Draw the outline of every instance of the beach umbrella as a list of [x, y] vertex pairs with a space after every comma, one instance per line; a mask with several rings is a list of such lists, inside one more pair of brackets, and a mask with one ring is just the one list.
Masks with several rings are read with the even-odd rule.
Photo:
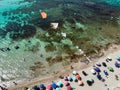
[[39, 90], [39, 88], [36, 84], [34, 87], [33, 85], [33, 89], [35, 90]]
[[55, 89], [56, 89], [57, 86], [56, 83], [52, 82], [52, 88]]
[[76, 77], [78, 79], [80, 79], [81, 78], [79, 74], [77, 74]]
[[91, 86], [93, 83], [90, 81], [88, 80], [86, 81], [89, 86]]
[[47, 18], [47, 13], [45, 12], [40, 12], [42, 18], [45, 19]]
[[82, 71], [82, 74], [85, 76], [89, 75], [84, 71]]
[[102, 78], [100, 74], [98, 74], [97, 77], [100, 81]]
[[111, 71], [114, 71], [112, 67], [111, 66], [107, 68]]
[[100, 67], [101, 67], [101, 64], [98, 62], [95, 64]]
[[81, 87], [83, 84], [84, 83], [80, 80], [78, 80], [78, 83]]
[[77, 82], [77, 78], [75, 77], [72, 78], [74, 82]]
[[92, 74], [96, 74], [96, 71], [93, 69], [90, 70]]
[[32, 88], [28, 88], [27, 90], [34, 90]]
[[90, 87], [94, 82], [95, 81], [91, 78], [90, 77], [87, 81], [87, 83]]
[[67, 81], [68, 81], [68, 80], [67, 76], [64, 76], [64, 80]]
[[48, 84], [46, 87], [47, 90], [52, 90], [52, 88], [51, 84]]
[[68, 86], [69, 84], [68, 80], [67, 82], [66, 80], [64, 83], [65, 86]]
[[67, 90], [73, 90], [71, 86], [69, 86], [71, 85], [67, 86]]
[[100, 72], [101, 71], [100, 68], [96, 67], [93, 69], [97, 72]]
[[115, 62], [115, 66], [119, 68], [120, 66], [120, 64], [117, 62]]
[[104, 62], [102, 62], [102, 65], [105, 67], [107, 67], [107, 64]]
[[66, 78], [70, 81], [72, 81], [72, 78], [69, 76]]
[[113, 58], [107, 57], [107, 58], [110, 62], [112, 59]]
[[118, 55], [117, 60], [120, 61], [120, 56], [119, 57]]
[[103, 82], [105, 82], [105, 79], [103, 78], [100, 80]]
[[107, 71], [108, 70], [105, 70], [103, 71], [105, 75], [109, 75]]
[[43, 89], [45, 88], [44, 84], [40, 84], [40, 88]]
[[63, 85], [61, 81], [58, 81], [57, 84], [57, 86], [62, 87], [62, 85]]
[[73, 71], [73, 75], [76, 75], [78, 73], [75, 71]]
[[89, 82], [94, 83], [94, 80], [91, 78], [89, 78], [88, 81], [91, 81]]
[[60, 88], [56, 88], [56, 90], [60, 90]]

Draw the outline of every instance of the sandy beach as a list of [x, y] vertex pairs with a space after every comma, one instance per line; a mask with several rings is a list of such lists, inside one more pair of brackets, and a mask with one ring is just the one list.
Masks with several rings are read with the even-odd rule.
[[[0, 90], [4, 87], [8, 90], [26, 90], [25, 87], [31, 88], [35, 85], [39, 86], [43, 83], [45, 86], [52, 83], [53, 80], [56, 83], [61, 80], [63, 84], [65, 80], [60, 77], [68, 76], [75, 77], [72, 73], [73, 71], [77, 71], [80, 75], [85, 86], [79, 86], [77, 82], [69, 82], [73, 89], [74, 90], [119, 90], [120, 84], [120, 80], [119, 80], [116, 80], [116, 74], [118, 77], [120, 79], [120, 69], [115, 67], [116, 57], [120, 55], [120, 32], [120, 15], [120, 0], [112, 1], [114, 0], [46, 0], [4, 0], [0, 0], [0, 6], [1, 4], [0, 13]], [[90, 70], [93, 68], [95, 69], [96, 66], [100, 68], [101, 71], [100, 74], [106, 81], [98, 80], [98, 73], [95, 75], [92, 74]], [[94, 82], [92, 86], [89, 86], [86, 81], [90, 78], [94, 79]], [[96, 63], [104, 64], [101, 62], [105, 62], [108, 66], [106, 68], [103, 64], [101, 67], [96, 65]], [[115, 70], [112, 73], [109, 69], [110, 65]], [[108, 71], [109, 74], [106, 78], [104, 70]], [[66, 86], [62, 85], [64, 86], [59, 90], [66, 90]], [[105, 61], [108, 56], [113, 60]], [[83, 75], [83, 70], [88, 74], [87, 76]]]
[[[120, 69], [115, 67], [114, 62], [115, 64], [116, 58], [116, 57], [120, 55], [120, 46], [118, 45], [111, 45], [108, 50], [104, 51], [106, 50], [102, 51], [104, 52], [104, 56], [101, 57], [96, 59], [91, 59], [91, 62], [88, 64], [83, 63], [80, 61], [77, 63], [71, 63], [71, 65], [72, 65], [74, 69], [69, 68], [71, 67], [70, 66], [64, 67], [64, 70], [62, 67], [60, 71], [53, 75], [53, 73], [50, 74], [46, 76], [40, 77], [33, 79], [32, 79], [29, 81], [24, 81], [17, 84], [19, 85], [14, 85], [12, 82], [11, 86], [7, 89], [10, 90], [24, 90], [24, 87], [31, 87], [35, 85], [41, 85], [39, 84], [44, 83], [45, 85], [50, 84], [51, 84], [51, 81], [55, 81], [56, 82], [60, 80], [63, 82], [64, 82], [64, 80], [59, 78], [59, 76], [65, 76], [70, 75], [72, 77], [73, 75], [72, 74], [73, 70], [77, 71], [81, 76], [82, 78], [82, 80], [84, 84], [84, 86], [79, 86], [77, 82], [70, 82], [70, 85], [74, 88], [76, 89], [74, 90], [119, 90], [120, 84], [120, 80], [116, 80], [115, 77], [115, 75], [119, 75], [117, 76], [120, 77], [120, 73], [119, 71]], [[108, 66], [106, 67], [101, 66], [100, 68], [101, 70], [101, 75], [105, 80], [105, 82], [103, 82], [97, 79], [96, 75], [93, 75], [90, 71], [97, 62], [102, 63], [104, 61], [107, 65]], [[88, 80], [89, 78], [93, 78], [94, 80], [94, 84], [92, 86], [88, 86], [86, 82], [87, 78]], [[109, 74], [109, 76], [107, 77], [104, 75], [103, 70], [107, 70]], [[114, 72], [110, 72], [107, 67], [113, 66]], [[107, 62], [106, 61], [106, 59], [108, 56], [112, 58], [112, 61]], [[82, 70], [86, 71], [88, 74], [88, 76], [84, 76], [82, 73]], [[64, 86], [60, 89], [62, 90], [66, 90], [66, 87]]]

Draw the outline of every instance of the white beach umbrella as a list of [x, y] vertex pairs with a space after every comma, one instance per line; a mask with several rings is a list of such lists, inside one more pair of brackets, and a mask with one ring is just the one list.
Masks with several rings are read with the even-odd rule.
[[93, 69], [89, 70], [94, 74], [97, 72]]
[[108, 56], [107, 59], [111, 60], [112, 58]]
[[70, 81], [72, 78], [69, 76], [67, 76], [68, 80]]
[[76, 75], [77, 73], [77, 71], [73, 71], [73, 75]]

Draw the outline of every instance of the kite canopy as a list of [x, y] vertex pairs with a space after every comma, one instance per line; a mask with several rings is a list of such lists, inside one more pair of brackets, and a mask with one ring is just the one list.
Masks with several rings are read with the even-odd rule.
[[54, 23], [56, 22], [50, 24], [52, 29], [57, 29], [59, 24], [60, 23]]
[[45, 19], [47, 18], [47, 13], [45, 12], [40, 12], [42, 18]]

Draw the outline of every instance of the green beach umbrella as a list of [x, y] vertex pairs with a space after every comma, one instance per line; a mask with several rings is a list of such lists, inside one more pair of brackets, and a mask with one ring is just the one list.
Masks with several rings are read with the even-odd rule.
[[108, 70], [113, 71], [113, 68], [111, 66], [107, 68], [110, 69]]
[[91, 78], [87, 79], [91, 82], [93, 82], [93, 79]]
[[34, 90], [32, 88], [28, 88], [27, 90]]

